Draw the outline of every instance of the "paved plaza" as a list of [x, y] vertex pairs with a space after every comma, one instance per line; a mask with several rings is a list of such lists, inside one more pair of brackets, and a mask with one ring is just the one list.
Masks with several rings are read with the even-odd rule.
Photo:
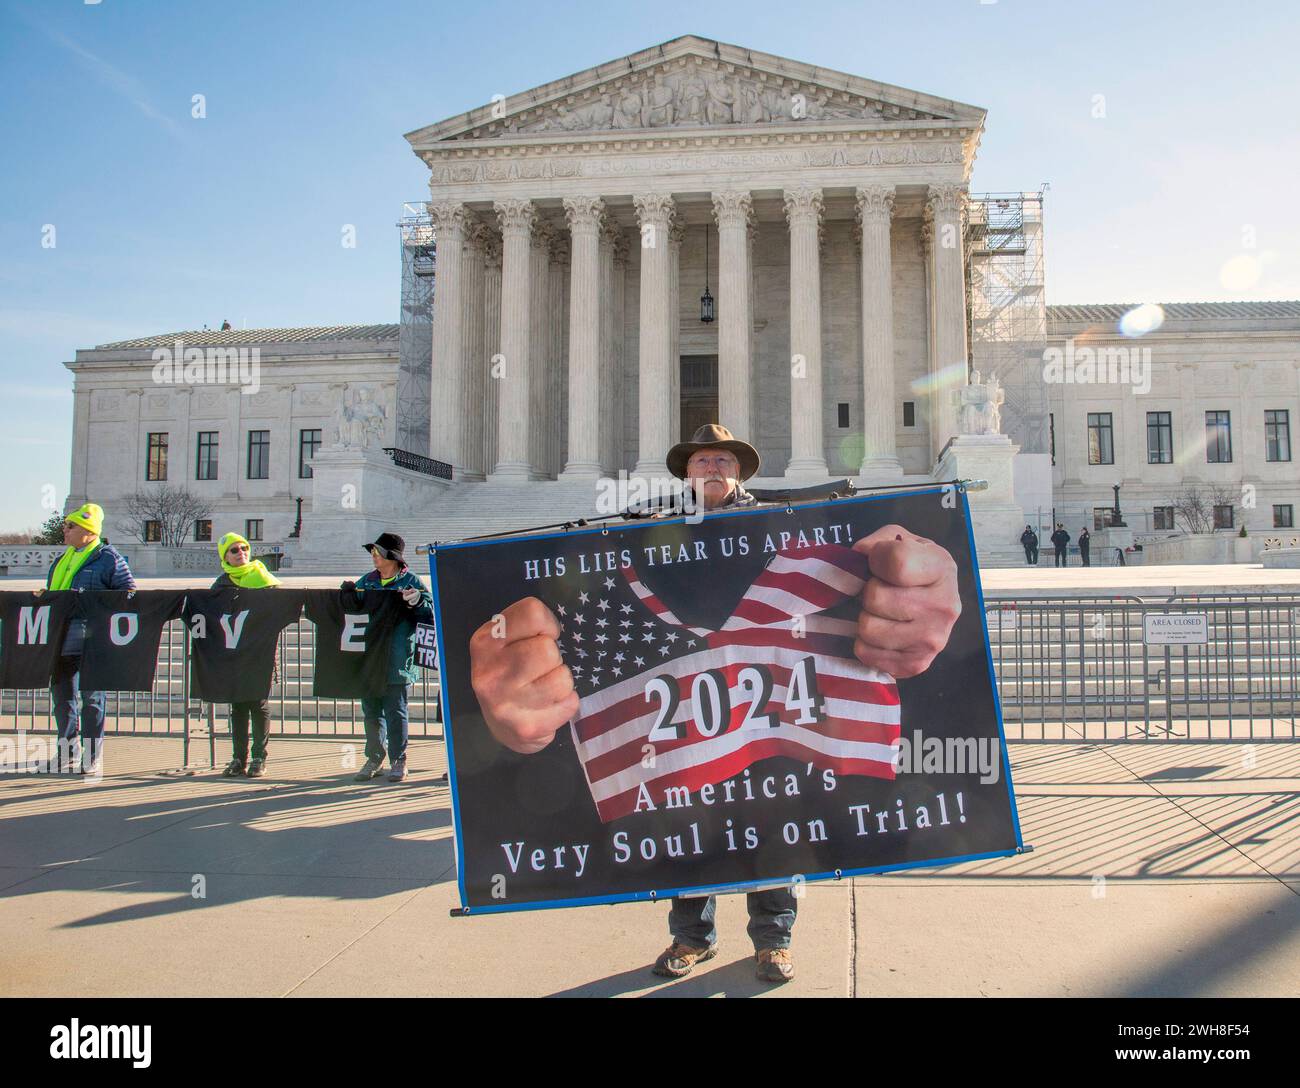
[[682, 981], [657, 980], [647, 966], [667, 942], [666, 904], [625, 904], [464, 919], [448, 916], [456, 901], [450, 804], [441, 742], [413, 742], [411, 779], [403, 785], [352, 783], [343, 741], [274, 740], [266, 780], [225, 780], [205, 767], [182, 771], [180, 740], [126, 737], [109, 739], [107, 774], [98, 784], [71, 777], [0, 774], [0, 962], [0, 995], [270, 995], [1039, 996], [1295, 995], [1300, 989], [1300, 745], [1013, 743], [1010, 754], [1025, 839], [1034, 851], [1017, 857], [811, 886], [801, 904], [794, 945], [798, 978], [773, 990], [754, 979], [741, 896], [720, 900], [721, 955]]

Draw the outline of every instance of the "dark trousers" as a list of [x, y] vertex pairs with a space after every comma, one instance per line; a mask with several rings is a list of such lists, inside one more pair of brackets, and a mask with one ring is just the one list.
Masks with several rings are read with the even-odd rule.
[[1056, 547], [1054, 558], [1056, 567], [1063, 567], [1068, 566], [1066, 547]]
[[366, 740], [365, 753], [368, 760], [382, 761], [386, 754], [392, 764], [405, 756], [408, 740], [408, 697], [409, 687], [404, 683], [389, 684], [385, 696], [361, 699]]
[[79, 734], [87, 756], [92, 760], [99, 758], [105, 727], [106, 694], [102, 691], [85, 691], [81, 689], [79, 673], [81, 658], [64, 656], [59, 659], [51, 681], [50, 692], [53, 711], [58, 730], [59, 749], [64, 761], [70, 763]]
[[264, 761], [267, 757], [267, 744], [269, 729], [269, 710], [267, 698], [257, 701], [233, 703], [230, 708], [230, 718], [234, 758], [246, 763], [249, 758], [249, 727], [251, 718], [252, 730], [252, 759]]
[[1090, 566], [1090, 548], [1085, 546], [1080, 548], [1080, 553], [1082, 561], [1082, 565], [1086, 567]]
[[1037, 565], [1038, 561], [1038, 548], [1030, 543], [1024, 546], [1027, 564], [1032, 565]]
[[[749, 919], [747, 931], [756, 951], [789, 947], [797, 910], [797, 900], [790, 888], [776, 888], [746, 894]], [[669, 917], [669, 930], [674, 940], [698, 948], [711, 947], [717, 940], [715, 921], [716, 897], [674, 897]]]

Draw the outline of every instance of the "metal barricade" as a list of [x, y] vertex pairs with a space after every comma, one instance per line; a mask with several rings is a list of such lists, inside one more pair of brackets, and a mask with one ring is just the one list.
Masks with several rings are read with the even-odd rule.
[[[1297, 739], [1296, 715], [1300, 692], [1300, 667], [1295, 622], [1300, 616], [1300, 596], [1289, 593], [1182, 595], [1158, 601], [1132, 597], [1101, 599], [1060, 598], [998, 599], [985, 602], [990, 642], [1007, 737], [1012, 740], [1134, 740], [1265, 741]], [[1158, 641], [1161, 627], [1175, 628], [1198, 639], [1181, 643]]]
[[[106, 733], [116, 735], [203, 737], [212, 722], [223, 731], [229, 730], [223, 707], [220, 713], [189, 694], [190, 649], [187, 628], [181, 620], [173, 620], [164, 625], [153, 687], [150, 692], [108, 692], [106, 702]], [[360, 701], [320, 698], [312, 695], [315, 627], [302, 619], [279, 633], [276, 674], [270, 692], [272, 736], [331, 737], [353, 738], [365, 735]], [[0, 732], [40, 733], [55, 729], [49, 689], [0, 691]], [[412, 686], [409, 701], [409, 731], [412, 738], [440, 737], [438, 673], [422, 669], [420, 680]]]

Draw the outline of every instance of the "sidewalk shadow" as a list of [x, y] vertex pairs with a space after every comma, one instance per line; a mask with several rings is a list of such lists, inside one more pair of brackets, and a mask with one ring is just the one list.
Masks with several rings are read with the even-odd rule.
[[[446, 788], [433, 781], [425, 785], [353, 784], [350, 778], [281, 782], [269, 777], [257, 780], [117, 778], [58, 792], [69, 804], [0, 821], [0, 858], [10, 867], [44, 871], [0, 891], [0, 900], [49, 891], [52, 878], [69, 873], [59, 886], [104, 892], [173, 892], [172, 897], [120, 906], [61, 924], [65, 929], [139, 920], [244, 901], [279, 898], [370, 899], [447, 880], [454, 873], [454, 851], [450, 835], [428, 836], [451, 827]], [[4, 797], [1, 806], [52, 800], [45, 792]], [[130, 796], [144, 788], [162, 789], [170, 795], [137, 801]], [[206, 898], [192, 897], [193, 877], [204, 876]], [[216, 792], [194, 796], [194, 786], [212, 787]], [[190, 789], [173, 791], [166, 788], [180, 780]]]
[[655, 988], [639, 995], [643, 998], [753, 997], [781, 990], [780, 986], [761, 982], [755, 975], [754, 957], [749, 954], [725, 964], [695, 969], [690, 975], [680, 979], [664, 979], [652, 973], [649, 962], [635, 968], [547, 995], [551, 997], [614, 997], [645, 990], [648, 984]]

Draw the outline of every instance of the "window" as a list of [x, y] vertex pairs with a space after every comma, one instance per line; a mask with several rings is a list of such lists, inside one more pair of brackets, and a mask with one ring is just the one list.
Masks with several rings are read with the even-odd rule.
[[849, 403], [841, 402], [837, 404], [838, 414], [838, 428], [849, 428]]
[[146, 543], [161, 541], [161, 523], [156, 520], [147, 520], [144, 524], [144, 539]]
[[194, 540], [197, 542], [211, 542], [212, 538], [212, 521], [209, 519], [197, 519], [194, 525]]
[[[321, 446], [321, 429], [302, 429], [300, 434], [299, 478], [309, 479], [313, 477], [313, 472], [310, 460]], [[841, 426], [848, 425], [842, 421]], [[847, 405], [843, 405], [842, 408], [847, 409]]]
[[248, 439], [247, 479], [269, 479], [269, 430], [254, 430], [249, 432]]
[[250, 542], [263, 540], [263, 519], [247, 519], [245, 526], [245, 538]]
[[1171, 464], [1173, 460], [1172, 447], [1172, 425], [1170, 412], [1147, 412], [1148, 464]]
[[167, 477], [167, 463], [168, 433], [148, 433], [148, 455], [146, 477], [147, 481], [165, 481]]
[[1173, 506], [1156, 506], [1153, 511], [1153, 531], [1172, 531], [1175, 527]]
[[1206, 463], [1228, 463], [1232, 461], [1230, 415], [1229, 411], [1206, 411]]
[[1294, 528], [1293, 511], [1293, 506], [1290, 504], [1279, 505], [1275, 504], [1273, 507], [1273, 528]]
[[1108, 527], [1113, 516], [1113, 507], [1109, 506], [1093, 508], [1093, 531], [1099, 531]]
[[906, 427], [915, 427], [915, 402], [903, 402], [903, 425]]
[[1114, 464], [1112, 413], [1088, 413], [1087, 419], [1088, 425], [1089, 465]]
[[1266, 410], [1265, 415], [1266, 439], [1266, 460], [1270, 462], [1289, 462], [1291, 458], [1289, 436], [1289, 410]]
[[1234, 527], [1234, 508], [1232, 504], [1218, 504], [1214, 506], [1214, 529], [1230, 529]]
[[197, 436], [197, 447], [195, 479], [201, 481], [218, 479], [218, 462], [219, 432], [210, 431], [208, 432], [199, 432]]

